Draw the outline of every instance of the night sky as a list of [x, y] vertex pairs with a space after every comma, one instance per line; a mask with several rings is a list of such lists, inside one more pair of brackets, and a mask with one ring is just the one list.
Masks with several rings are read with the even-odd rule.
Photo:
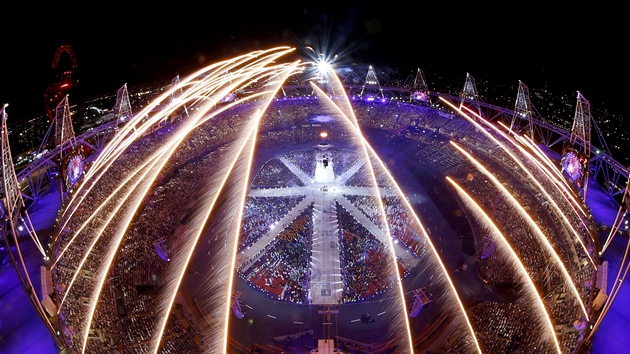
[[552, 92], [582, 93], [592, 106], [605, 107], [626, 117], [630, 111], [624, 104], [628, 80], [626, 47], [628, 30], [621, 18], [622, 9], [573, 7], [567, 11], [516, 3], [509, 8], [441, 3], [388, 1], [327, 1], [262, 2], [255, 4], [226, 1], [222, 6], [212, 7], [214, 2], [191, 4], [180, 1], [169, 4], [154, 2], [143, 7], [126, 3], [107, 2], [71, 7], [58, 3], [46, 5], [25, 4], [37, 8], [36, 14], [29, 8], [3, 11], [5, 21], [2, 32], [2, 54], [0, 58], [0, 103], [8, 103], [9, 120], [21, 120], [44, 112], [43, 94], [51, 80], [51, 68], [55, 51], [62, 45], [70, 45], [77, 61], [76, 78], [80, 81], [69, 95], [70, 102], [113, 92], [126, 83], [129, 88], [147, 83], [168, 82], [176, 75], [183, 77], [213, 62], [255, 50], [284, 45], [302, 48], [307, 44], [340, 55], [340, 61], [368, 63], [376, 67], [421, 68], [427, 77], [438, 73], [461, 75], [463, 85], [466, 73], [470, 73], [479, 85], [480, 80], [510, 84], [522, 80], [530, 89], [546, 87]]

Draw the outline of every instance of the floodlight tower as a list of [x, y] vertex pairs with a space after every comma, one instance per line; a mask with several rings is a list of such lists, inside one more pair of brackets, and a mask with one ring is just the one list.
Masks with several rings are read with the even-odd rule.
[[[75, 153], [77, 145], [76, 139], [72, 123], [68, 99], [67, 94], [62, 101], [58, 105], [55, 110], [54, 124], [55, 128], [55, 134], [54, 138], [55, 148], [58, 152], [58, 161], [57, 161], [62, 177], [64, 173], [64, 162], [67, 156]], [[60, 197], [63, 202], [64, 199], [65, 191], [64, 182], [64, 178], [59, 178], [59, 187]]]
[[515, 125], [519, 122], [523, 120], [527, 121], [527, 126], [526, 130], [530, 135], [533, 141], [534, 135], [533, 121], [532, 114], [532, 106], [529, 93], [529, 89], [523, 82], [519, 80], [519, 84], [515, 107], [510, 126], [510, 130], [513, 130]]
[[133, 117], [133, 115], [130, 102], [126, 82], [117, 92], [117, 97], [115, 105], [113, 109], [115, 115], [116, 123], [115, 127], [118, 128], [119, 124], [127, 121]]
[[429, 89], [425, 77], [424, 72], [419, 68], [418, 68], [411, 90], [411, 95], [410, 99], [413, 100], [414, 98], [414, 94], [418, 93], [418, 92], [422, 93], [423, 101], [427, 104], [431, 105], [431, 101], [429, 93]]
[[474, 78], [473, 76], [466, 72], [466, 80], [464, 86], [460, 95], [461, 99], [459, 109], [461, 110], [467, 100], [471, 102], [473, 106], [478, 112], [479, 116], [483, 117], [483, 116], [479, 102], [480, 101]]
[[586, 200], [590, 170], [589, 165], [591, 150], [591, 122], [592, 118], [590, 110], [590, 104], [583, 96], [580, 92], [578, 92], [576, 109], [575, 113], [574, 120], [569, 142], [581, 155], [585, 161], [583, 164], [584, 168], [583, 173], [583, 200]]
[[[171, 81], [171, 88], [175, 87], [179, 87], [171, 94], [171, 103], [174, 104], [178, 104], [177, 102], [183, 95], [184, 94], [183, 89], [180, 85], [180, 79], [179, 75], [176, 75]], [[183, 111], [181, 112], [179, 116], [184, 119], [189, 116], [187, 105], [184, 102], [181, 106]], [[170, 123], [172, 123], [175, 117], [174, 116]]]
[[77, 145], [74, 131], [71, 119], [68, 98], [67, 94], [56, 108], [55, 111], [55, 146], [59, 153], [59, 162], [63, 159], [69, 150], [72, 151]]
[[384, 97], [384, 93], [376, 75], [374, 68], [370, 65], [366, 77], [366, 79], [363, 85], [360, 95], [362, 98], [366, 87], [370, 90], [377, 90], [380, 94], [380, 98], [383, 99]]
[[413, 87], [414, 90], [429, 91], [429, 90], [425, 77], [424, 72], [419, 68], [418, 67], [416, 75], [414, 80]]

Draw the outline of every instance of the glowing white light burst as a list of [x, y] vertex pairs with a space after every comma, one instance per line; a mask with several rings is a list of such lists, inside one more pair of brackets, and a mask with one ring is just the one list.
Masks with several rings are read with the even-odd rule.
[[536, 222], [531, 217], [516, 198], [509, 192], [497, 178], [467, 152], [455, 143], [451, 141], [451, 144], [475, 165], [485, 176], [489, 178], [502, 194], [526, 221], [530, 228], [538, 237], [546, 248], [555, 259], [562, 272], [566, 284], [572, 291], [581, 306], [584, 315], [588, 320], [588, 312], [581, 297], [579, 292], [565, 266], [564, 263]]
[[468, 193], [452, 179], [447, 176], [446, 178], [457, 191], [458, 194], [472, 213], [475, 218], [483, 225], [487, 227], [494, 238], [499, 240], [505, 248], [509, 251], [511, 259], [516, 261], [515, 264], [518, 269], [519, 278], [527, 284], [530, 295], [543, 317], [548, 330], [547, 334], [549, 339], [553, 341], [558, 353], [562, 353], [559, 343], [555, 334], [555, 330], [553, 324], [542, 300], [542, 296], [537, 292], [536, 287], [532, 279], [529, 275], [523, 263], [501, 231], [491, 219]]

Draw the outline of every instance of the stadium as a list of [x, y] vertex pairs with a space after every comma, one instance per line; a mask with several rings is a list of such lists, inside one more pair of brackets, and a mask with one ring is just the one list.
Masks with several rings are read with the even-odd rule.
[[[573, 131], [562, 130], [534, 114], [525, 84], [520, 84], [514, 109], [507, 109], [480, 102], [472, 76], [467, 76], [460, 96], [430, 91], [421, 72], [398, 87], [382, 87], [374, 70], [348, 76], [313, 62], [283, 61], [294, 49], [281, 47], [250, 53], [208, 66], [191, 75], [130, 95], [125, 85], [117, 93], [112, 110], [75, 129], [67, 97], [58, 104], [51, 126], [48, 149], [16, 174], [5, 142], [4, 188], [5, 196], [6, 241], [9, 257], [29, 292], [34, 306], [55, 337], [60, 352], [208, 353], [418, 353], [587, 352], [608, 305], [606, 266], [601, 257], [612, 235], [622, 232], [623, 217], [611, 217], [609, 230], [602, 230], [585, 200], [598, 193], [625, 201], [625, 187], [611, 181], [628, 173], [604, 153], [591, 157], [591, 120], [588, 101], [579, 95]], [[37, 234], [30, 218], [43, 200], [57, 199], [58, 211], [47, 234]], [[34, 286], [22, 256], [37, 243], [44, 256], [39, 286]], [[8, 137], [4, 116], [3, 142]]]

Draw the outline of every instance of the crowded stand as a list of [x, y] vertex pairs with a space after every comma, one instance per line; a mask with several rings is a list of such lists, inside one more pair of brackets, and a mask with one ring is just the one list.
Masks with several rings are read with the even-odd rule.
[[[138, 196], [140, 207], [127, 228], [123, 216], [134, 206], [118, 204], [111, 197], [129, 176], [133, 182], [136, 168], [176, 131], [182, 121], [175, 121], [139, 139], [122, 155], [89, 192], [81, 191], [79, 208], [71, 197], [59, 215], [54, 232], [54, 296], [64, 337], [72, 351], [81, 351], [80, 335], [88, 322], [88, 308], [95, 294], [101, 273], [107, 275], [90, 328], [86, 351], [92, 353], [130, 352], [145, 353], [156, 328], [162, 299], [159, 294], [171, 262], [163, 254], [176, 258], [186, 235], [184, 225], [207, 181], [216, 175], [216, 165], [227, 158], [246, 121], [248, 105], [243, 104], [224, 112], [226, 124], [206, 123], [193, 131], [171, 157], [146, 195]], [[449, 144], [449, 139], [462, 145], [493, 171], [532, 217], [554, 248], [567, 263], [569, 272], [585, 304], [592, 302], [594, 269], [588, 262], [589, 256], [594, 258], [592, 243], [584, 249], [547, 203], [542, 209], [538, 188], [514, 161], [499, 149], [469, 122], [443, 110], [400, 102], [385, 104], [356, 102], [354, 110], [367, 138], [404, 147], [407, 154], [440, 183], [428, 192], [444, 199], [449, 188], [442, 177], [449, 176], [461, 183], [498, 225], [538, 288], [554, 325], [564, 328], [557, 335], [564, 353], [570, 353], [581, 338], [580, 332], [571, 328], [581, 313], [577, 301], [571, 297], [558, 266], [551, 263], [549, 252], [535, 233], [525, 226], [521, 214], [504, 199], [497, 199], [497, 190], [476, 168]], [[258, 241], [276, 225], [278, 234], [261, 252], [237, 265], [238, 275], [254, 289], [280, 302], [307, 304], [314, 206], [310, 206], [288, 225], [275, 224], [302, 201], [305, 195], [291, 196], [249, 196], [245, 199], [238, 250], [242, 251]], [[336, 208], [340, 257], [342, 264], [344, 286], [343, 303], [358, 303], [377, 297], [393, 286], [388, 248], [337, 201]], [[532, 305], [521, 300], [510, 303], [480, 301], [467, 310], [484, 351], [505, 352], [519, 346], [544, 348], [549, 342], [538, 342], [535, 336], [540, 334], [540, 315], [532, 312]], [[304, 123], [304, 119], [323, 109], [313, 97], [275, 100], [264, 118], [258, 142], [260, 147], [286, 146], [292, 143], [317, 143], [322, 127]], [[471, 224], [479, 259], [475, 272], [491, 286], [518, 288], [520, 284], [508, 253], [500, 245], [490, 250], [484, 246], [486, 230], [473, 220]], [[201, 329], [189, 315], [184, 304], [177, 303], [169, 318], [161, 349], [162, 353], [202, 353], [206, 347]], [[383, 202], [392, 236], [418, 257], [428, 256], [428, 242], [435, 241], [424, 237], [399, 197], [383, 196]], [[251, 189], [276, 189], [305, 185], [278, 157], [265, 162], [252, 178]], [[547, 192], [561, 207], [582, 241], [592, 240], [592, 220], [573, 212], [570, 202], [554, 189]], [[309, 176], [315, 176], [315, 149], [301, 149], [284, 152], [283, 156]], [[377, 225], [381, 225], [375, 197], [349, 194], [343, 196]], [[327, 151], [335, 165], [335, 177], [339, 177], [357, 163], [358, 155], [332, 146]], [[369, 187], [367, 163], [344, 182], [348, 186]], [[465, 341], [465, 336], [446, 344], [442, 353], [457, 352]], [[397, 265], [403, 277], [413, 269], [399, 257]], [[113, 248], [117, 249], [112, 267], [106, 269], [103, 263]], [[376, 170], [378, 185], [389, 185], [389, 180]], [[449, 220], [453, 229], [464, 230], [458, 220]]]
[[405, 207], [399, 197], [389, 196], [384, 196], [384, 201], [385, 215], [387, 215], [388, 225], [392, 237], [402, 243], [407, 249], [413, 253], [414, 257], [422, 257], [426, 251], [427, 244], [425, 239], [421, 236], [421, 232], [418, 228], [417, 223], [410, 214], [411, 213], [407, 207]]
[[535, 318], [537, 314], [529, 309], [529, 305], [520, 299], [512, 303], [506, 303], [483, 301], [475, 304], [470, 310], [470, 317], [476, 326], [475, 331], [483, 351], [490, 353], [505, 353], [514, 352], [521, 348], [531, 348], [537, 352], [546, 353], [555, 351], [546, 341], [540, 339], [546, 337]]
[[279, 220], [303, 200], [305, 196], [301, 195], [299, 196], [280, 196], [258, 197], [248, 197], [244, 206], [241, 236], [239, 240], [239, 250], [246, 248], [259, 240], [265, 234], [276, 227]]
[[253, 287], [263, 292], [274, 299], [299, 304], [307, 303], [308, 288], [308, 266], [311, 255], [309, 251], [312, 234], [312, 223], [311, 218], [312, 204], [292, 223], [282, 230], [274, 241], [267, 245], [261, 254], [255, 256], [253, 260], [249, 260], [241, 265], [238, 270], [240, 276]]
[[[411, 154], [427, 165], [434, 175], [447, 175], [457, 177], [462, 180], [478, 201], [482, 201], [486, 211], [491, 210], [493, 217], [498, 219], [497, 223], [504, 229], [504, 233], [527, 267], [528, 273], [539, 287], [544, 290], [546, 306], [556, 324], [569, 327], [579, 315], [580, 311], [576, 300], [567, 295], [568, 290], [560, 275], [560, 270], [548, 261], [549, 257], [539, 240], [526, 228], [522, 227], [523, 221], [513, 217], [519, 214], [505, 202], [497, 204], [496, 191], [483, 177], [470, 172], [476, 170], [472, 165], [458, 157], [458, 153], [450, 147], [447, 141], [441, 137], [443, 133], [448, 133], [458, 142], [483, 157], [494, 171], [507, 172], [499, 177], [510, 181], [509, 185], [517, 187], [513, 192], [517, 200], [527, 202], [526, 209], [564, 258], [569, 260], [573, 280], [580, 292], [582, 299], [586, 304], [590, 304], [592, 293], [592, 280], [595, 275], [594, 268], [588, 264], [586, 255], [575, 239], [571, 237], [561, 223], [557, 223], [558, 217], [549, 217], [551, 211], [548, 206], [538, 210], [531, 206], [543, 204], [534, 195], [539, 190], [523, 173], [509, 157], [499, 155], [501, 149], [494, 149], [495, 144], [490, 141], [482, 134], [471, 134], [476, 130], [469, 122], [458, 119], [459, 123], [449, 123], [453, 118], [438, 111], [434, 114], [425, 115], [419, 126], [425, 130], [406, 130], [406, 137], [415, 141], [417, 145]], [[513, 282], [513, 271], [506, 267], [506, 258], [495, 251], [491, 257], [480, 264], [480, 274], [503, 284]], [[565, 198], [554, 189], [548, 190], [555, 201], [561, 205], [584, 241], [592, 239], [593, 231], [591, 222], [570, 211], [571, 207]], [[565, 331], [560, 334], [563, 349], [569, 351], [576, 346], [579, 335], [572, 331]], [[482, 233], [476, 232], [478, 249], [482, 249], [483, 242]], [[447, 132], [446, 126], [458, 126], [452, 133]], [[456, 135], [457, 131], [469, 132], [465, 135]], [[586, 249], [593, 251], [592, 245]], [[577, 256], [569, 257], [569, 253]]]
[[[366, 163], [361, 165], [358, 171], [348, 178], [345, 182], [348, 186], [361, 187], [370, 187], [374, 186], [374, 185], [370, 171], [369, 170], [371, 166]], [[374, 173], [376, 181], [376, 185], [381, 186], [390, 186], [389, 180], [384, 172], [379, 169], [374, 168]]]
[[[342, 267], [344, 274], [345, 283], [344, 302], [360, 302], [374, 297], [383, 292], [392, 285], [391, 277], [393, 270], [388, 268], [388, 252], [386, 246], [373, 235], [347, 211], [343, 209], [341, 205], [337, 204], [337, 214], [340, 226], [339, 235], [343, 262]], [[403, 264], [397, 264], [404, 274], [408, 268]]]
[[263, 165], [252, 181], [252, 188], [276, 188], [285, 187], [304, 186], [304, 183], [294, 174], [290, 171], [288, 167], [277, 158], [272, 158]]
[[293, 150], [284, 154], [284, 158], [285, 157], [292, 163], [299, 168], [310, 177], [313, 178], [315, 174], [316, 149], [305, 149], [303, 150]]

